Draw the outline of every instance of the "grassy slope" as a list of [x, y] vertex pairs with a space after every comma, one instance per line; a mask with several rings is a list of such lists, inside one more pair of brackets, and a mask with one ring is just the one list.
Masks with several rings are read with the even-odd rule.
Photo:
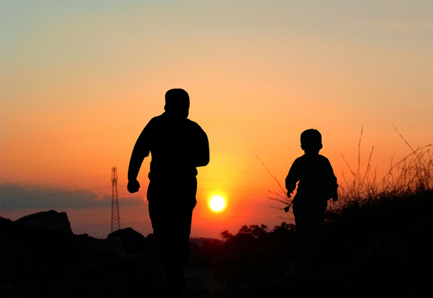
[[[361, 204], [354, 202], [348, 204], [336, 214], [330, 214], [332, 218], [324, 227], [325, 237], [319, 247], [308, 256], [289, 258], [284, 258], [282, 251], [262, 257], [261, 268], [254, 268], [254, 257], [239, 264], [240, 267], [233, 265], [241, 276], [243, 271], [253, 281], [247, 286], [230, 292], [220, 297], [274, 297], [285, 293], [289, 297], [311, 297], [318, 294], [327, 294], [339, 297], [374, 297], [406, 294], [412, 297], [421, 296], [429, 287], [432, 278], [431, 267], [432, 263], [430, 238], [433, 227], [433, 192], [427, 191], [422, 193], [395, 197], [389, 197]], [[272, 280], [266, 279], [266, 274], [272, 275]], [[274, 261], [279, 258], [279, 262]]]

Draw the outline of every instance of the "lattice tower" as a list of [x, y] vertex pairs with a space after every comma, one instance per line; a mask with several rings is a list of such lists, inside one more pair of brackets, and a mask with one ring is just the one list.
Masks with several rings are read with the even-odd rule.
[[112, 171], [111, 179], [112, 183], [112, 203], [111, 224], [111, 232], [115, 231], [120, 229], [120, 216], [119, 209], [118, 196], [117, 183], [118, 179], [117, 172], [117, 168], [113, 166]]

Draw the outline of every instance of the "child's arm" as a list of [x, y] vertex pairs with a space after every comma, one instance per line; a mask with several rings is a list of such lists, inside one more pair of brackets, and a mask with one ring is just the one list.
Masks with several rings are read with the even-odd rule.
[[295, 189], [296, 188], [296, 184], [299, 180], [300, 179], [299, 168], [297, 160], [295, 160], [295, 161], [292, 165], [287, 176], [285, 180], [285, 183], [287, 191], [287, 195], [290, 199], [292, 193]]
[[335, 201], [338, 201], [338, 195], [337, 190], [333, 196], [332, 195], [332, 199], [335, 203]]
[[328, 159], [329, 169], [329, 177], [330, 175], [329, 184], [330, 182], [329, 186], [330, 186], [332, 190], [331, 194], [332, 193], [331, 197], [334, 202], [338, 200], [338, 196], [337, 187], [338, 189], [337, 179], [334, 173], [332, 166]]

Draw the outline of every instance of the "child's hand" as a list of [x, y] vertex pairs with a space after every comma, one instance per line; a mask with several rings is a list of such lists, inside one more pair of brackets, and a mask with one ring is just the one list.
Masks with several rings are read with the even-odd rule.
[[333, 202], [338, 201], [338, 193], [337, 193], [333, 196], [332, 200], [335, 201]]

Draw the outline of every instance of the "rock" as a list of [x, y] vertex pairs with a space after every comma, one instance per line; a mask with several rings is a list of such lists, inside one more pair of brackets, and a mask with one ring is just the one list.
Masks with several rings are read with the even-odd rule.
[[98, 241], [98, 239], [90, 236], [89, 235], [85, 233], [85, 234], [74, 235], [73, 237], [73, 241], [77, 242], [81, 244], [87, 244]]
[[112, 239], [118, 239], [122, 244], [124, 251], [128, 254], [144, 254], [150, 257], [155, 260], [158, 264], [162, 264], [157, 248], [157, 240], [153, 234], [149, 234], [145, 237], [131, 228], [127, 228], [119, 230], [113, 232], [108, 235], [107, 240]]
[[151, 298], [155, 297], [164, 297], [164, 293], [168, 291], [163, 268], [159, 265], [151, 258], [142, 254], [134, 254], [110, 260], [106, 262], [92, 264], [86, 268], [72, 273], [65, 281], [63, 288], [65, 292], [62, 297], [68, 298], [77, 297], [85, 298], [89, 297], [104, 297], [108, 298], [115, 297], [147, 297]]
[[149, 245], [149, 252], [148, 250], [149, 256], [150, 256], [157, 261], [162, 264], [157, 248], [157, 241], [155, 237], [152, 233], [151, 233], [147, 235], [146, 239]]
[[0, 235], [0, 239], [10, 238], [14, 236], [16, 233], [15, 229], [15, 225], [16, 225], [12, 220], [0, 217], [0, 231], [1, 231]]
[[91, 298], [96, 297], [133, 297], [137, 294], [147, 297], [165, 297], [168, 290], [164, 269], [156, 254], [155, 242], [150, 235], [147, 239], [139, 233], [129, 228], [112, 233], [108, 239], [97, 239], [85, 234], [81, 235], [74, 235], [71, 230], [69, 221], [65, 213], [59, 213], [52, 210], [26, 216], [14, 221], [0, 217], [0, 298], [35, 297]]
[[24, 298], [24, 295], [19, 291], [9, 284], [0, 284], [0, 297], [5, 298]]
[[116, 258], [124, 257], [126, 254], [124, 249], [120, 238], [113, 237], [108, 239], [96, 239], [90, 242], [83, 244], [75, 241], [70, 244], [85, 257], [86, 260], [108, 260]]
[[66, 212], [56, 212], [54, 209], [49, 211], [41, 212], [25, 216], [15, 221], [17, 223], [27, 226], [42, 228], [58, 232], [66, 236], [72, 236], [73, 234], [70, 223], [67, 216]]
[[207, 293], [214, 294], [222, 291], [223, 287], [217, 282], [213, 275], [212, 270], [208, 267], [204, 268], [199, 268], [189, 269], [185, 270], [184, 274], [186, 283], [186, 291], [196, 294], [203, 293]]
[[141, 253], [145, 254], [149, 254], [149, 244], [146, 238], [141, 234], [137, 232], [131, 228], [120, 229], [109, 234], [107, 238], [109, 239], [116, 238], [116, 237], [120, 238], [124, 249], [127, 254]]

